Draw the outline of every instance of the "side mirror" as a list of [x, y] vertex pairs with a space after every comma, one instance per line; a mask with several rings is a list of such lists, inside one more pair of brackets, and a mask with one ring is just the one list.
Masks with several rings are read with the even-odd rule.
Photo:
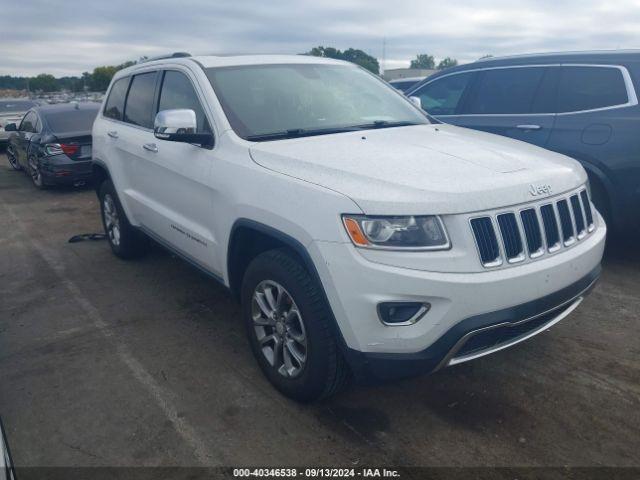
[[422, 108], [421, 100], [420, 97], [414, 96], [410, 96], [409, 99], [413, 104], [420, 108]]
[[204, 147], [212, 147], [214, 139], [212, 133], [197, 133], [197, 126], [196, 115], [194, 111], [190, 109], [172, 109], [157, 112], [154, 123], [154, 133], [155, 137], [162, 140], [187, 143], [198, 144]]
[[13, 132], [17, 131], [17, 127], [15, 123], [10, 123], [5, 125], [4, 130], [7, 132]]

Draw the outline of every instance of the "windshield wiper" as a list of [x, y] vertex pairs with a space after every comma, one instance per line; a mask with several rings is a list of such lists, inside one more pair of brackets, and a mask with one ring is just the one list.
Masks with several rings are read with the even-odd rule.
[[423, 123], [408, 121], [394, 121], [380, 120], [376, 120], [367, 124], [357, 125], [357, 128], [362, 130], [369, 129], [387, 128], [396, 127], [406, 126], [423, 125]]
[[347, 127], [335, 127], [315, 129], [307, 129], [299, 128], [276, 132], [246, 136], [245, 139], [251, 141], [263, 141], [295, 138], [320, 135], [355, 131], [359, 130], [359, 126], [349, 126]]

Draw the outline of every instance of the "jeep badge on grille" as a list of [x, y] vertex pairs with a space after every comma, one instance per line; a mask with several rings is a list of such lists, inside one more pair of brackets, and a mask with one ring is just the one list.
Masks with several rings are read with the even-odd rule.
[[548, 194], [547, 195], [552, 193], [552, 189], [551, 185], [547, 184], [542, 184], [538, 185], [530, 184], [529, 191], [529, 193], [533, 196], [539, 196], [544, 194]]

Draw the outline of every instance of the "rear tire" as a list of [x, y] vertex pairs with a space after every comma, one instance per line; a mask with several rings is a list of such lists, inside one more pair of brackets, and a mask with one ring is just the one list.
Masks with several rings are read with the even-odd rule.
[[241, 294], [244, 321], [253, 352], [263, 372], [273, 386], [286, 396], [301, 402], [308, 402], [331, 396], [343, 388], [349, 380], [350, 372], [339, 350], [332, 326], [331, 312], [320, 287], [295, 256], [285, 249], [275, 249], [260, 254], [249, 264], [243, 279]]
[[140, 257], [147, 253], [149, 249], [149, 238], [131, 225], [128, 220], [117, 195], [114, 186], [110, 180], [106, 180], [100, 185], [99, 194], [102, 221], [107, 240], [111, 249], [115, 255], [123, 259], [131, 259]]
[[42, 175], [38, 158], [34, 155], [29, 155], [28, 160], [28, 172], [31, 178], [33, 183], [36, 188], [41, 190], [47, 188]]

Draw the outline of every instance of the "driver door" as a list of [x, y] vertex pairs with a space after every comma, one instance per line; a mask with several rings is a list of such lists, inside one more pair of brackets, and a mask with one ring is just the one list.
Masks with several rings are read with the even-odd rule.
[[28, 164], [28, 150], [32, 137], [37, 133], [38, 117], [35, 111], [29, 111], [23, 118], [20, 124], [14, 143], [16, 157], [22, 168], [27, 168]]

